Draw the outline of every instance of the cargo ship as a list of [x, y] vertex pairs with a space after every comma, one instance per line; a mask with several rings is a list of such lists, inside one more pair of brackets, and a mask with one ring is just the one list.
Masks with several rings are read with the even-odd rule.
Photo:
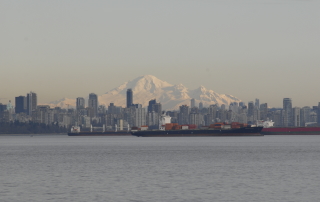
[[230, 124], [226, 123], [217, 123], [202, 127], [199, 129], [197, 129], [196, 125], [192, 124], [186, 125], [179, 125], [176, 123], [170, 123], [170, 117], [166, 116], [167, 117], [162, 117], [162, 124], [160, 125], [159, 130], [148, 130], [147, 126], [142, 127], [137, 130], [131, 130], [131, 134], [138, 137], [196, 137], [200, 136], [204, 137], [209, 136], [264, 136], [260, 133], [263, 127], [252, 127], [246, 124], [241, 124], [237, 122], [234, 122]]
[[71, 128], [71, 132], [67, 134], [69, 135], [67, 136], [131, 136], [131, 135], [130, 131], [122, 131], [124, 130], [119, 131], [115, 130], [116, 131], [105, 131], [104, 129], [101, 131], [93, 131], [92, 128], [93, 128], [91, 125], [91, 130], [89, 131], [80, 131], [80, 127], [78, 126], [73, 126]]
[[138, 137], [195, 137], [200, 136], [204, 137], [209, 136], [264, 136], [260, 133], [263, 127], [240, 127], [242, 128], [218, 129], [214, 129], [210, 128], [206, 129], [201, 129], [169, 130], [153, 130], [135, 131], [131, 131], [131, 134]]
[[320, 135], [320, 127], [273, 127], [274, 122], [267, 120], [268, 121], [263, 121], [257, 124], [259, 126], [263, 126], [263, 130], [262, 128], [261, 134], [266, 135]]

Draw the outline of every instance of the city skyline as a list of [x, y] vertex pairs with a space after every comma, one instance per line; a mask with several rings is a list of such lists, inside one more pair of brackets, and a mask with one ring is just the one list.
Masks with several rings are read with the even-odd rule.
[[[107, 100], [100, 104], [97, 100], [105, 95], [98, 95], [92, 92], [87, 95], [83, 97], [77, 97], [76, 99], [64, 98], [67, 100], [63, 108], [71, 107], [72, 108], [78, 109], [78, 105], [81, 105], [80, 109], [86, 106], [94, 108], [94, 114], [97, 114], [98, 105], [102, 105], [107, 107], [111, 103], [118, 102], [114, 99]], [[37, 93], [32, 91], [29, 92], [31, 93], [27, 93], [26, 96], [21, 95], [17, 95], [13, 98], [8, 100], [8, 102], [0, 102], [0, 103], [5, 104], [10, 103], [17, 107], [17, 98], [23, 99], [22, 98], [26, 99], [25, 109], [28, 114], [31, 108], [36, 108], [37, 104], [42, 105], [50, 105], [51, 107], [58, 106], [59, 102], [42, 103], [38, 101], [31, 106], [29, 103], [31, 103], [29, 96], [34, 94], [37, 98]], [[128, 107], [135, 104], [133, 104], [133, 93], [131, 88], [125, 89], [126, 93], [127, 94], [122, 96], [126, 98], [130, 97], [129, 101], [128, 98], [123, 106], [120, 103], [120, 106], [124, 107]], [[248, 106], [252, 105], [252, 109], [261, 105], [259, 104], [260, 100], [259, 97], [246, 102], [242, 100], [238, 101], [233, 101], [239, 103], [243, 103]], [[187, 103], [191, 100], [190, 106], [197, 106], [201, 103], [204, 107], [208, 107], [210, 104], [203, 105], [202, 100], [196, 100], [192, 96], [184, 102]], [[291, 98], [285, 98], [289, 99], [292, 106], [290, 107], [308, 107], [317, 106], [317, 102], [310, 105], [299, 106], [293, 103]], [[281, 102], [281, 106], [271, 106], [268, 104], [268, 108], [282, 108], [283, 106], [282, 99], [278, 101]], [[147, 75], [142, 77], [138, 77], [136, 80], [139, 78], [138, 83], [140, 82], [141, 78], [145, 79], [151, 77], [158, 79], [151, 75]], [[122, 89], [124, 85], [122, 85], [106, 93], [113, 94], [116, 89]], [[267, 103], [269, 101], [262, 100], [261, 104]], [[222, 105], [218, 103], [210, 103], [213, 104], [218, 104], [218, 107]], [[143, 107], [147, 107], [147, 104], [142, 104]], [[146, 99], [144, 103], [146, 103], [147, 103], [148, 99]], [[18, 106], [19, 110], [21, 107], [23, 106]], [[22, 102], [19, 99], [18, 102]], [[148, 85], [147, 83], [143, 85]], [[72, 104], [74, 100], [74, 105]], [[225, 103], [224, 105], [229, 105]], [[169, 108], [165, 110], [170, 110]], [[178, 109], [179, 107], [174, 108]], [[141, 104], [138, 102], [137, 104]], [[162, 82], [164, 81], [159, 80]], [[229, 101], [231, 103], [233, 102]], [[78, 103], [81, 102], [81, 104]], [[249, 109], [250, 112], [250, 106]]]
[[315, 126], [320, 124], [320, 101], [317, 106], [292, 107], [292, 98], [283, 98], [283, 108], [274, 109], [269, 108], [267, 103], [261, 103], [257, 97], [254, 102], [250, 101], [247, 106], [245, 102], [232, 102], [227, 105], [223, 104], [220, 106], [216, 104], [204, 108], [202, 102], [197, 103], [198, 107], [195, 99], [189, 99], [189, 104], [183, 104], [179, 106], [179, 110], [168, 110], [162, 111], [162, 104], [154, 99], [148, 101], [148, 106], [144, 107], [138, 103], [133, 105], [134, 93], [131, 88], [127, 88], [125, 96], [127, 107], [117, 106], [110, 102], [108, 106], [99, 105], [97, 95], [93, 93], [89, 93], [88, 103], [86, 107], [85, 103], [85, 99], [81, 97], [77, 98], [76, 108], [71, 108], [63, 109], [60, 107], [51, 107], [48, 105], [37, 105], [37, 101], [38, 95], [34, 92], [27, 93], [27, 96], [22, 96], [14, 97], [17, 104], [15, 108], [10, 101], [7, 105], [0, 104], [0, 122], [3, 123], [13, 122], [17, 124], [21, 123], [39, 123], [47, 125], [56, 125], [54, 130], [58, 130], [57, 126], [67, 128], [80, 125], [85, 128], [92, 128], [92, 125], [106, 127], [110, 129], [114, 128], [116, 130], [118, 123], [123, 130], [123, 125], [129, 125], [136, 128], [145, 127], [156, 129], [160, 128], [160, 118], [163, 113], [171, 117], [171, 122], [182, 125], [187, 124], [192, 124], [196, 127], [207, 126], [216, 123], [224, 122], [228, 123], [257, 124], [272, 120], [275, 126], [288, 127]]
[[129, 80], [141, 75], [152, 74], [172, 84], [183, 84], [190, 90], [202, 85], [219, 93], [232, 95], [246, 102], [259, 98], [266, 101], [270, 106], [281, 107], [283, 97], [291, 97], [294, 101], [293, 106], [311, 106], [320, 100], [320, 95], [314, 90], [320, 83], [318, 78], [320, 62], [318, 55], [320, 45], [318, 20], [320, 16], [318, 10], [320, 1], [265, 0], [191, 1], [141, 1], [129, 2], [125, 1], [59, 2], [47, 2], [32, 0], [27, 2], [3, 1], [0, 8], [0, 16], [2, 28], [0, 39], [2, 45], [0, 49], [0, 87], [1, 85], [0, 102], [5, 103], [26, 92], [34, 91], [41, 95], [38, 103], [46, 103], [66, 97], [74, 99], [86, 96], [90, 93], [101, 95]]

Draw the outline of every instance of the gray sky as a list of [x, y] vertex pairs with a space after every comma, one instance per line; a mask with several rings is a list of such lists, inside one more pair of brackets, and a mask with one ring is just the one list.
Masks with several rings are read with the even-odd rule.
[[54, 1], [38, 0], [21, 1], [1, 0], [0, 8], [0, 102], [5, 103], [16, 96], [24, 95], [31, 90], [36, 92], [40, 103], [50, 102], [65, 97], [69, 98], [84, 97], [93, 92], [100, 95], [118, 86], [124, 82], [146, 74], [153, 75], [172, 84], [183, 84], [190, 89], [194, 89], [202, 85], [219, 93], [231, 94], [246, 102], [257, 98], [273, 107], [281, 107], [283, 97], [293, 98], [293, 106], [312, 106], [320, 102], [319, 80], [320, 72], [320, 1], [316, 0], [168, 0], [116, 0], [112, 1], [104, 0], [85, 1], [81, 0]]

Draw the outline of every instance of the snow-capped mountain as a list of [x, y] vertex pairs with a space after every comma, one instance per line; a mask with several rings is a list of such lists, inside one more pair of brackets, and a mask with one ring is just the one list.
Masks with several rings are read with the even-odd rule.
[[76, 99], [62, 98], [62, 99], [50, 102], [50, 103], [44, 105], [48, 105], [52, 108], [55, 107], [68, 108], [69, 106], [71, 107], [75, 107], [76, 105]]
[[[117, 106], [126, 107], [126, 93], [127, 89], [131, 88], [133, 92], [133, 103], [142, 104], [145, 108], [150, 100], [155, 99], [162, 104], [162, 108], [167, 110], [172, 109], [178, 109], [180, 106], [185, 104], [190, 106], [190, 101], [193, 97], [195, 99], [197, 106], [200, 101], [206, 106], [214, 104], [222, 105], [223, 104], [228, 105], [232, 102], [240, 102], [241, 100], [231, 95], [223, 94], [219, 94], [202, 86], [194, 90], [190, 90], [181, 84], [173, 85], [159, 79], [154, 76], [150, 75], [145, 75], [137, 78], [133, 80], [126, 82], [118, 87], [109, 91], [102, 95], [98, 96], [99, 104], [107, 106], [111, 103], [113, 103]], [[75, 106], [75, 99], [70, 99], [65, 98], [61, 100], [50, 104], [54, 104], [62, 107], [68, 104], [71, 106]]]

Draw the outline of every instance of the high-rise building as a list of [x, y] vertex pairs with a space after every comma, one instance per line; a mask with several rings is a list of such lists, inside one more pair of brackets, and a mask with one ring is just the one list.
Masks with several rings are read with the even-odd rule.
[[243, 102], [239, 102], [239, 107], [241, 107], [245, 106], [245, 103]]
[[284, 110], [278, 110], [274, 111], [272, 115], [272, 119], [274, 122], [274, 126], [279, 127], [280, 125], [281, 127], [283, 123], [282, 116]]
[[320, 102], [318, 102], [317, 115], [317, 123], [319, 127], [320, 125]]
[[80, 97], [76, 98], [76, 109], [78, 110], [86, 108], [85, 107], [85, 99], [83, 97]]
[[148, 108], [148, 112], [155, 112], [159, 114], [160, 116], [162, 113], [162, 107], [161, 103], [157, 103], [156, 100], [157, 99], [152, 99], [154, 100], [150, 100], [149, 103]]
[[199, 109], [202, 110], [203, 108], [203, 103], [201, 101], [199, 104]]
[[182, 125], [183, 124], [189, 124], [189, 106], [185, 105], [183, 105], [179, 107], [180, 109], [180, 111], [178, 115], [178, 123]]
[[226, 108], [225, 104], [222, 104], [220, 108], [222, 109], [220, 110], [225, 110]]
[[93, 112], [92, 116], [95, 117], [97, 117], [98, 113], [98, 96], [96, 94], [92, 93], [90, 93], [89, 96], [88, 103], [88, 107], [91, 108], [92, 108], [92, 112]]
[[306, 107], [301, 108], [300, 113], [301, 126], [306, 126], [304, 125], [308, 122], [310, 122], [310, 118], [311, 108], [308, 106], [304, 106]]
[[199, 126], [200, 124], [200, 114], [198, 113], [190, 113], [189, 116], [189, 124], [193, 124]]
[[4, 118], [4, 113], [7, 109], [7, 105], [0, 103], [0, 121], [2, 121], [3, 116]]
[[37, 107], [37, 94], [31, 91], [31, 92], [27, 94], [27, 114], [31, 116], [33, 111], [35, 111]]
[[267, 103], [262, 103], [264, 104], [260, 104], [260, 118], [261, 120], [265, 120], [266, 122], [268, 113], [268, 107]]
[[256, 98], [255, 101], [255, 108], [259, 109], [260, 105], [259, 99]]
[[300, 120], [301, 116], [300, 111], [301, 113], [301, 109], [298, 107], [294, 107], [292, 110], [292, 116], [293, 122], [293, 126], [298, 127], [300, 127], [301, 122]]
[[292, 121], [293, 123], [292, 110], [292, 99], [290, 98], [284, 98], [283, 101], [283, 126], [286, 127], [291, 126], [293, 125]]
[[27, 98], [24, 96], [18, 96], [20, 97], [15, 97], [15, 112], [16, 114], [21, 113], [26, 113], [27, 109]]
[[135, 120], [134, 124], [136, 127], [140, 127], [144, 125], [146, 125], [146, 115], [145, 108], [135, 108], [134, 111], [135, 116]]
[[254, 114], [254, 105], [253, 101], [249, 101], [251, 102], [248, 102], [248, 117], [255, 115]]
[[127, 108], [130, 108], [133, 104], [133, 93], [132, 89], [127, 89], [127, 94], [126, 92], [127, 96]]
[[191, 108], [194, 108], [195, 106], [195, 99], [193, 97], [191, 100]]

